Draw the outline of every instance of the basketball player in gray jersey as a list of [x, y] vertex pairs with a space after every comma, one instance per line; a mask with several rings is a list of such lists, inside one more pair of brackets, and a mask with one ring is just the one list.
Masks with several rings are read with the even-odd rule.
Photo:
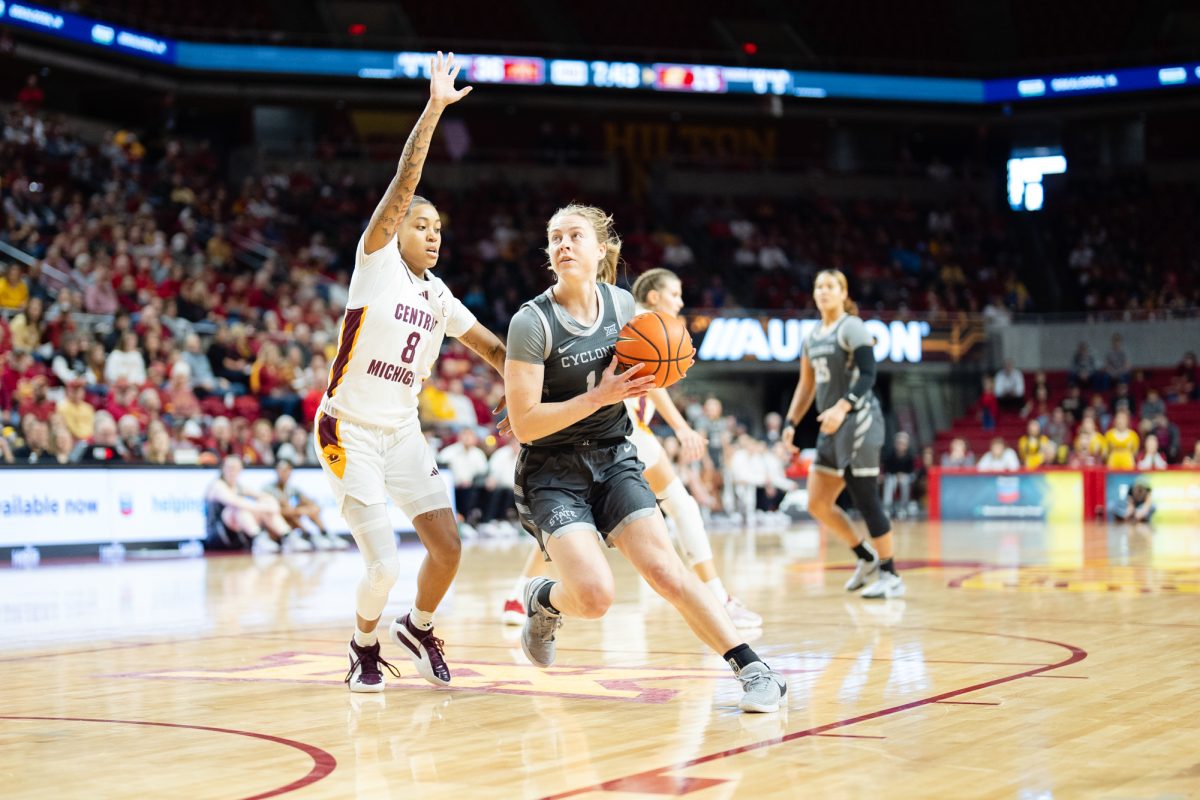
[[639, 375], [639, 366], [618, 375], [614, 352], [619, 330], [633, 315], [634, 300], [628, 292], [613, 285], [621, 245], [608, 215], [594, 207], [572, 205], [559, 210], [548, 223], [548, 256], [557, 280], [549, 290], [521, 307], [510, 324], [504, 386], [512, 432], [523, 445], [516, 467], [514, 494], [522, 524], [558, 568], [561, 580], [530, 579], [525, 591], [526, 621], [521, 635], [524, 652], [537, 666], [550, 667], [556, 655], [555, 633], [564, 615], [598, 619], [609, 609], [614, 597], [614, 580], [597, 538], [621, 552], [650, 586], [679, 611], [696, 635], [729, 663], [744, 688], [740, 709], [753, 712], [778, 711], [787, 686], [740, 638], [723, 606], [684, 564], [670, 542], [664, 520], [646, 480], [635, 447], [626, 438], [632, 429], [623, 400], [643, 396], [653, 385], [653, 377]]
[[[817, 443], [817, 457], [808, 478], [808, 509], [815, 519], [847, 543], [858, 557], [855, 571], [845, 585], [847, 591], [861, 590], [864, 598], [892, 598], [904, 596], [905, 586], [895, 570], [892, 525], [882, 508], [877, 485], [885, 430], [881, 407], [873, 389], [876, 373], [873, 342], [848, 295], [847, 279], [838, 269], [819, 272], [814, 283], [814, 300], [821, 313], [821, 323], [804, 342], [800, 378], [785, 418], [788, 423], [781, 436], [788, 447], [795, 450], [794, 431], [815, 400], [821, 425]], [[845, 487], [865, 521], [875, 547], [861, 537], [835, 501]]]

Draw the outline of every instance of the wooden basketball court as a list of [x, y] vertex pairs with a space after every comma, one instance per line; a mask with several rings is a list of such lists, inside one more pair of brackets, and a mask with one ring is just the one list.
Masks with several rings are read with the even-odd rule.
[[[1200, 534], [1190, 529], [982, 524], [900, 524], [898, 528], [907, 599], [871, 603], [841, 591], [850, 562], [842, 548], [826, 549], [812, 526], [718, 536], [714, 544], [728, 584], [768, 622], [753, 646], [789, 680], [789, 713], [746, 716], [735, 709], [740, 688], [720, 659], [700, 646], [679, 618], [616, 557], [619, 601], [603, 621], [569, 621], [559, 635], [559, 663], [546, 672], [527, 665], [513, 629], [500, 626], [499, 611], [527, 542], [467, 546], [462, 571], [437, 621], [455, 679], [452, 690], [429, 687], [394, 645], [383, 649], [404, 674], [381, 696], [351, 695], [343, 686], [358, 553], [131, 561], [121, 565], [69, 564], [0, 572], [0, 792], [5, 798], [86, 797], [267, 798], [484, 798], [981, 797], [1036, 798], [1200, 796], [1200, 692]], [[407, 609], [421, 550], [402, 546], [404, 571], [386, 615]]]

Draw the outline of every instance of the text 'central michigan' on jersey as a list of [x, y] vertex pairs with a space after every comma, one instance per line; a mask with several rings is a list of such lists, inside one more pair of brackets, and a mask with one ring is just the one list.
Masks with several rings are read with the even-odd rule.
[[[601, 282], [597, 287], [599, 308], [595, 323], [584, 327], [555, 303], [551, 289], [524, 304], [510, 322], [507, 357], [518, 361], [544, 365], [542, 402], [562, 402], [587, 392], [598, 384], [614, 356], [619, 331], [633, 316], [634, 304], [632, 295], [626, 290]], [[587, 443], [627, 437], [632, 430], [626, 405], [622, 402], [607, 406], [564, 429], [527, 444], [539, 446]]]
[[329, 382], [319, 410], [333, 418], [390, 429], [418, 421], [418, 396], [438, 356], [445, 336], [460, 337], [475, 324], [475, 317], [438, 278], [426, 272], [424, 278], [415, 277], [404, 262], [394, 237], [381, 249], [368, 255], [364, 251], [365, 234], [359, 241], [336, 356], [330, 368]]
[[[814, 372], [816, 386], [815, 403], [818, 413], [825, 411], [847, 395], [859, 376], [859, 371], [854, 361], [854, 351], [861, 346], [873, 346], [873, 339], [858, 316], [844, 315], [829, 330], [819, 325], [813, 329], [803, 346], [803, 354], [808, 356]], [[866, 397], [860, 398], [859, 406], [863, 407], [879, 403], [872, 390]]]

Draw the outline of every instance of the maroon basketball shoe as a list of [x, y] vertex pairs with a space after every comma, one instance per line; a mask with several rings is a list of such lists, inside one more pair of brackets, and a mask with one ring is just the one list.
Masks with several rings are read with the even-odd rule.
[[401, 677], [399, 670], [380, 656], [380, 646], [378, 642], [368, 647], [360, 647], [351, 639], [349, 647], [350, 668], [344, 680], [352, 692], [377, 693], [384, 691], [385, 681], [380, 666], [385, 667], [397, 678]]
[[390, 634], [393, 641], [405, 648], [422, 677], [434, 685], [447, 686], [451, 680], [450, 672], [444, 660], [444, 642], [433, 635], [433, 628], [425, 632], [414, 626], [407, 615], [393, 620], [389, 627]]

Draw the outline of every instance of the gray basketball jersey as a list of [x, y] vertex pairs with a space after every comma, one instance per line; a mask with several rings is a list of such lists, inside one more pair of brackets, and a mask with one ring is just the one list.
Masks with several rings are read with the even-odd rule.
[[[633, 296], [623, 289], [602, 282], [599, 286], [600, 312], [593, 326], [583, 326], [566, 313], [554, 300], [550, 289], [523, 305], [511, 322], [508, 341], [508, 357], [521, 361], [544, 364], [542, 402], [562, 402], [584, 393], [595, 387], [612, 360], [619, 331], [633, 315]], [[623, 402], [605, 407], [560, 431], [532, 442], [536, 446], [584, 444], [601, 440], [624, 438], [633, 431]]]
[[[854, 362], [853, 353], [859, 346], [871, 346], [874, 342], [859, 317], [847, 315], [837, 321], [831, 329], [822, 333], [821, 325], [814, 328], [804, 345], [804, 354], [808, 356], [814, 372], [816, 381], [815, 404], [819, 413], [825, 411], [847, 395], [859, 375], [859, 371]], [[861, 407], [866, 407], [877, 402], [873, 390], [862, 400]]]

